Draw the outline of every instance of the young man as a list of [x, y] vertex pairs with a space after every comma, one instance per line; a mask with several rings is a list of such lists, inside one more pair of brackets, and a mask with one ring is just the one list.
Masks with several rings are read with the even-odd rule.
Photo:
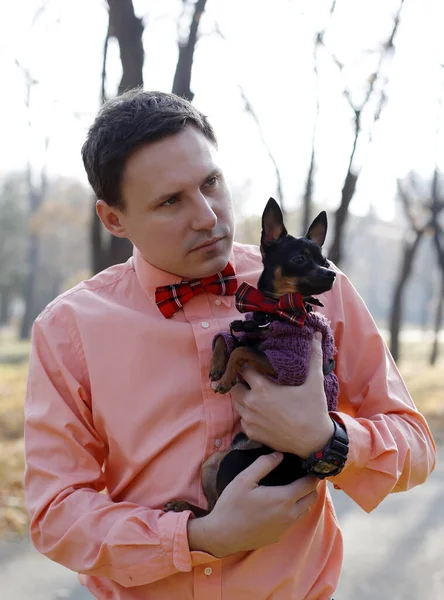
[[[256, 285], [262, 266], [258, 248], [233, 243], [234, 225], [230, 195], [218, 162], [215, 135], [206, 118], [184, 100], [169, 94], [135, 91], [105, 104], [90, 130], [82, 154], [90, 183], [98, 197], [97, 213], [109, 233], [132, 240], [135, 254], [127, 263], [114, 266], [55, 299], [35, 321], [26, 407], [26, 493], [33, 542], [41, 553], [75, 571], [96, 598], [122, 600], [266, 600], [329, 600], [336, 586], [342, 562], [341, 536], [325, 480], [310, 475], [282, 488], [258, 486], [258, 482], [280, 462], [284, 450], [306, 458], [326, 450], [339, 429], [349, 446], [341, 472], [330, 479], [368, 512], [375, 508], [387, 494], [408, 489], [424, 481], [435, 465], [435, 448], [428, 426], [415, 407], [362, 300], [339, 270], [332, 291], [322, 295], [338, 348], [336, 371], [340, 383], [339, 410], [328, 414], [324, 394], [320, 341], [314, 340], [308, 379], [302, 386], [279, 386], [248, 368], [242, 372], [251, 389], [239, 384], [224, 397], [215, 393], [208, 377], [212, 338], [238, 316], [232, 296], [235, 280]], [[163, 512], [164, 503], [178, 498], [205, 507], [200, 478], [201, 465], [216, 451], [226, 450], [242, 425], [248, 436], [275, 448], [278, 454], [261, 457], [226, 488], [210, 515], [196, 520], [189, 512]], [[165, 316], [156, 302], [158, 287], [222, 274], [231, 286], [200, 290], [185, 303], [171, 302], [175, 314]]]

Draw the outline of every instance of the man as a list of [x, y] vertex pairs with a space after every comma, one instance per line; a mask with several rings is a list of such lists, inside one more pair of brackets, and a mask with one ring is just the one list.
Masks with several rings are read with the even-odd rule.
[[[98, 599], [263, 600], [330, 600], [338, 580], [342, 559], [342, 540], [325, 481], [310, 475], [282, 488], [258, 486], [258, 482], [280, 462], [283, 450], [307, 458], [327, 448], [338, 426], [348, 438], [348, 456], [341, 472], [330, 480], [369, 512], [388, 494], [422, 483], [435, 466], [435, 447], [425, 419], [417, 412], [365, 306], [344, 275], [338, 271], [333, 290], [322, 296], [338, 347], [336, 371], [340, 383], [339, 411], [328, 414], [324, 399], [321, 342], [314, 340], [308, 379], [302, 386], [279, 386], [248, 368], [242, 372], [251, 389], [239, 384], [225, 397], [215, 393], [208, 377], [212, 338], [238, 316], [232, 295], [202, 290], [185, 303], [171, 301], [178, 310], [167, 318], [156, 303], [158, 287], [214, 276], [233, 266], [238, 281], [256, 285], [262, 267], [258, 248], [233, 243], [234, 225], [230, 195], [218, 161], [215, 135], [206, 118], [184, 100], [169, 94], [134, 91], [105, 104], [92, 126], [83, 149], [84, 166], [97, 197], [97, 213], [110, 234], [132, 240], [135, 254], [127, 263], [112, 267], [55, 299], [35, 321], [26, 405], [26, 497], [31, 520], [30, 531], [37, 550], [80, 574], [81, 580]], [[260, 458], [228, 486], [210, 514], [197, 520], [189, 512], [163, 512], [164, 503], [178, 498], [205, 507], [200, 478], [201, 465], [215, 452], [226, 450], [242, 425], [248, 436], [271, 446], [278, 453]]]

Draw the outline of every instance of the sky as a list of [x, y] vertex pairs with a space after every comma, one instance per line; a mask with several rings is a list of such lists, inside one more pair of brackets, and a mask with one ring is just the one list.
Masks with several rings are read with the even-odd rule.
[[[208, 115], [218, 134], [221, 160], [235, 194], [244, 196], [243, 214], [260, 214], [269, 196], [276, 194], [276, 176], [253, 119], [245, 113], [239, 87], [243, 89], [258, 117], [267, 144], [278, 162], [283, 182], [286, 208], [290, 210], [299, 205], [309, 165], [317, 92], [319, 88], [320, 114], [316, 138], [317, 164], [315, 199], [323, 208], [334, 209], [338, 204], [353, 140], [352, 113], [342, 91], [346, 86], [358, 100], [378, 57], [381, 40], [387, 37], [399, 2], [394, 0], [338, 0], [333, 19], [329, 19], [330, 1], [322, 0], [208, 0], [195, 57], [192, 82], [195, 106]], [[74, 177], [87, 184], [80, 156], [80, 147], [99, 107], [101, 62], [107, 23], [105, 0], [22, 0], [16, 3], [0, 3], [0, 70], [3, 81], [0, 116], [0, 175], [24, 167], [29, 159], [36, 177], [44, 163], [50, 174]], [[442, 141], [436, 134], [443, 88], [444, 39], [442, 32], [444, 5], [440, 0], [405, 0], [393, 62], [386, 66], [388, 103], [372, 135], [372, 143], [359, 148], [358, 159], [364, 164], [351, 211], [364, 215], [371, 205], [383, 219], [393, 219], [396, 179], [413, 169], [427, 176], [442, 153]], [[179, 0], [133, 0], [137, 16], [145, 17], [145, 88], [170, 91], [177, 57], [178, 17], [183, 3]], [[313, 32], [326, 25], [326, 45], [345, 66], [341, 73], [325, 50], [319, 53], [319, 80], [313, 76]], [[121, 74], [117, 44], [113, 41], [109, 49], [107, 93], [114, 95]], [[26, 107], [26, 71], [32, 78], [30, 101]]]

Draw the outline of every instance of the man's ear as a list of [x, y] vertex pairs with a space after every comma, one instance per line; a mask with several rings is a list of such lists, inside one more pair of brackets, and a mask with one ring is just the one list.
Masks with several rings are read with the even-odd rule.
[[261, 246], [266, 246], [271, 243], [276, 241], [287, 234], [287, 231], [284, 225], [282, 212], [277, 202], [272, 198], [270, 198], [264, 210], [262, 217], [262, 225]]
[[122, 213], [119, 209], [110, 206], [102, 199], [96, 201], [96, 212], [104, 227], [113, 235], [120, 238], [124, 238], [127, 237], [125, 229], [121, 221]]
[[307, 238], [315, 242], [321, 247], [323, 246], [326, 237], [327, 229], [327, 215], [325, 211], [322, 211], [314, 220], [310, 226], [305, 236]]

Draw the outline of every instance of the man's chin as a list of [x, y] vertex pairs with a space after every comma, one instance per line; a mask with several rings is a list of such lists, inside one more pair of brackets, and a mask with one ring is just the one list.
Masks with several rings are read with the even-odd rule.
[[207, 277], [223, 270], [227, 265], [231, 257], [231, 246], [230, 251], [220, 252], [209, 252], [199, 261], [194, 263], [192, 270], [196, 273], [195, 277], [201, 278], [202, 277]]
[[213, 260], [209, 260], [206, 264], [197, 265], [195, 271], [199, 273], [196, 277], [200, 278], [204, 277], [208, 277], [213, 275], [223, 270], [227, 265], [229, 261], [229, 257], [223, 257], [219, 256]]

